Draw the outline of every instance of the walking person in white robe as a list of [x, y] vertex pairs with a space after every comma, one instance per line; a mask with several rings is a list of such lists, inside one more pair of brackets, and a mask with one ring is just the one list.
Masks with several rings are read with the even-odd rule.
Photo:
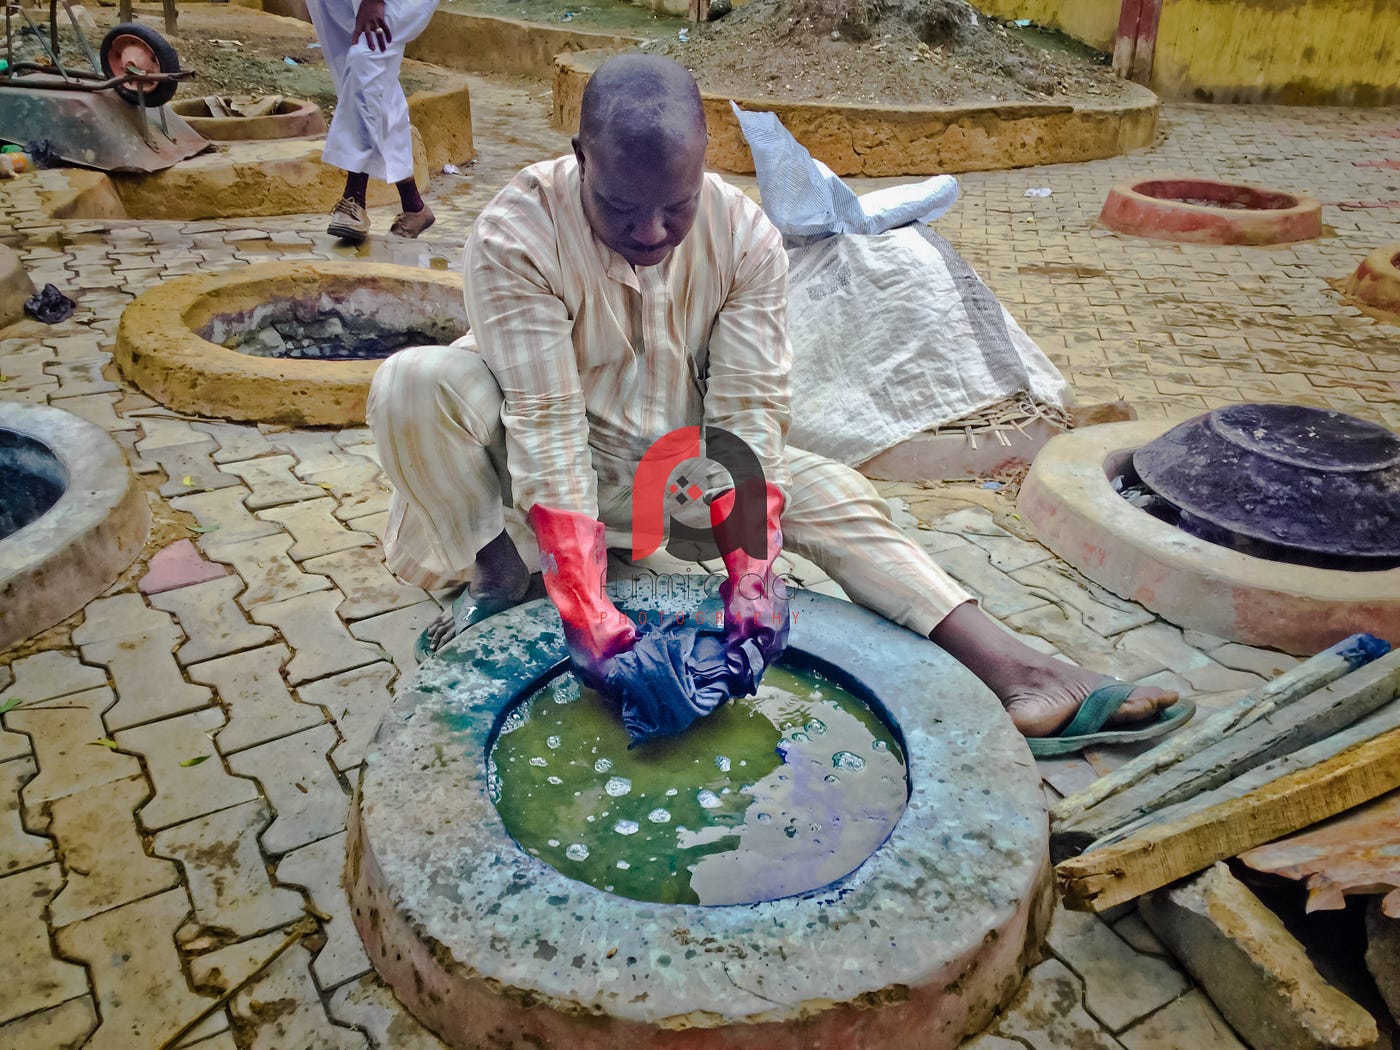
[[308, 9], [334, 81], [338, 100], [323, 151], [323, 160], [348, 172], [343, 197], [333, 208], [328, 233], [354, 243], [362, 242], [371, 230], [366, 208], [366, 193], [369, 177], [396, 184], [402, 209], [389, 231], [397, 236], [416, 237], [433, 224], [435, 217], [422, 198], [414, 178], [410, 120], [407, 101], [398, 77], [407, 45], [423, 32], [435, 11], [437, 0], [307, 0]]

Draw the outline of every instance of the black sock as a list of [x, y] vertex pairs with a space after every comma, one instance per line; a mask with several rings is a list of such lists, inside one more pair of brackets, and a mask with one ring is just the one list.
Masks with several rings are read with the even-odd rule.
[[411, 213], [415, 213], [423, 210], [424, 204], [414, 178], [410, 177], [395, 184], [400, 196], [402, 211]]
[[365, 206], [368, 180], [368, 174], [352, 172], [347, 174], [346, 182], [343, 196], [350, 199], [363, 206]]

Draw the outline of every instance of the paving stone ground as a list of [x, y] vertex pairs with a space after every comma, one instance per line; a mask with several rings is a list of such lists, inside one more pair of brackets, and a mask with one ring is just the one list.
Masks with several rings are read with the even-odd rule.
[[[202, 222], [69, 222], [45, 218], [36, 190], [9, 184], [0, 240], [20, 252], [36, 284], [52, 282], [78, 299], [75, 317], [51, 328], [25, 321], [0, 332], [0, 399], [53, 404], [103, 424], [151, 484], [151, 505], [186, 545], [122, 581], [41, 643], [0, 655], [0, 703], [17, 698], [0, 731], [0, 932], [12, 955], [0, 992], [0, 1046], [20, 1050], [86, 1046], [144, 1050], [162, 1045], [285, 942], [289, 925], [310, 914], [315, 930], [179, 1044], [204, 1048], [436, 1047], [371, 973], [349, 922], [338, 876], [348, 800], [366, 744], [396, 682], [412, 668], [412, 639], [440, 607], [437, 599], [388, 577], [379, 546], [387, 493], [365, 429], [309, 432], [180, 419], [131, 389], [110, 366], [111, 341], [122, 307], [167, 276], [286, 259], [375, 259], [455, 269], [462, 241], [480, 207], [518, 166], [566, 151], [567, 139], [547, 126], [545, 85], [473, 78], [473, 113], [480, 159], [462, 176], [440, 176], [432, 186], [439, 223], [419, 242], [385, 238], [392, 209], [371, 212], [379, 234], [358, 251], [331, 241], [322, 215]], [[1110, 161], [964, 175], [961, 203], [938, 224], [1089, 402], [1127, 398], [1144, 418], [1177, 417], [1238, 400], [1277, 400], [1336, 408], [1400, 429], [1400, 333], [1340, 304], [1329, 287], [1378, 243], [1400, 240], [1400, 186], [1384, 162], [1400, 155], [1400, 110], [1166, 106], [1155, 147]], [[1289, 658], [1175, 628], [1093, 586], [1018, 532], [1006, 496], [970, 485], [882, 484], [900, 523], [998, 616], [1044, 650], [1195, 691], [1207, 710], [1289, 665]], [[1020, 997], [973, 1046], [984, 1049], [1237, 1047], [1218, 1014], [1130, 910], [1112, 922], [1062, 913]], [[1312, 243], [1273, 248], [1180, 246], [1123, 238], [1094, 224], [1108, 187], [1127, 177], [1179, 171], [1308, 191], [1325, 201], [1326, 236]], [[1072, 792], [1124, 759], [1102, 748], [1043, 765], [1050, 793]], [[835, 589], [815, 567], [795, 562], [791, 571], [816, 589]]]

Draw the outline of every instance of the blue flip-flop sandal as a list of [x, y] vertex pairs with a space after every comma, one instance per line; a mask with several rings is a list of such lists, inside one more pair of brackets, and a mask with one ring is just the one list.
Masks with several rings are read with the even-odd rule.
[[1188, 722], [1196, 711], [1196, 704], [1188, 699], [1180, 699], [1151, 722], [1139, 727], [1102, 731], [1102, 727], [1138, 686], [1130, 683], [1114, 682], [1094, 689], [1084, 700], [1074, 718], [1054, 737], [1026, 738], [1032, 754], [1037, 757], [1051, 757], [1075, 753], [1089, 746], [1124, 744], [1151, 740], [1171, 732]]

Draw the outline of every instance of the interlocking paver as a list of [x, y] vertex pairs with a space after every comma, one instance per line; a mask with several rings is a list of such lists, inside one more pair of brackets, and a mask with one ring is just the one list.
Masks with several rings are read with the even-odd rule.
[[205, 560], [190, 539], [183, 539], [167, 546], [155, 554], [149, 561], [147, 571], [138, 584], [138, 590], [147, 596], [220, 578], [229, 574], [226, 566]]
[[257, 518], [243, 505], [248, 491], [242, 486], [184, 496], [171, 500], [171, 507], [195, 515], [201, 528], [209, 530], [201, 535], [200, 546], [211, 556], [210, 546], [226, 546], [253, 539], [280, 534], [282, 530], [274, 523]]
[[275, 644], [191, 666], [188, 670], [193, 679], [214, 686], [229, 715], [228, 725], [217, 735], [220, 751], [226, 755], [323, 722], [326, 716], [316, 707], [295, 702], [288, 688], [282, 670], [292, 654], [284, 644]]
[[[173, 933], [191, 909], [184, 889], [174, 889], [94, 916], [59, 930], [55, 935], [59, 948], [66, 956], [81, 960], [89, 966], [102, 1021], [87, 1045], [90, 1050], [131, 1050], [135, 1047], [157, 1047], [209, 1004], [209, 1000], [188, 990], [184, 981], [172, 978], [181, 972]], [[219, 1027], [215, 1018], [205, 1034], [210, 1034]]]
[[84, 395], [59, 398], [54, 396], [49, 399], [52, 406], [79, 416], [101, 427], [109, 433], [136, 430], [136, 422], [120, 418], [113, 407], [120, 399], [120, 393], [93, 393]]
[[95, 1009], [91, 996], [86, 995], [0, 1026], [0, 1045], [13, 1050], [80, 1050], [97, 1021]]
[[258, 511], [258, 516], [279, 523], [291, 533], [296, 541], [287, 554], [295, 561], [300, 562], [352, 548], [370, 546], [377, 542], [374, 536], [349, 528], [331, 514], [338, 506], [334, 499], [326, 497]]
[[1207, 1050], [1244, 1050], [1244, 1046], [1203, 993], [1193, 990], [1119, 1036], [1127, 1050]]
[[206, 930], [241, 938], [265, 932], [295, 920], [303, 914], [302, 898], [296, 891], [272, 885], [256, 839], [273, 818], [266, 803], [257, 799], [164, 829], [154, 837], [153, 848], [158, 855], [179, 860], [194, 906], [193, 924]]
[[210, 557], [230, 564], [249, 586], [237, 600], [245, 610], [261, 604], [278, 601], [330, 587], [332, 581], [322, 576], [303, 573], [286, 554], [294, 541], [290, 535], [284, 533], [230, 543], [206, 540], [201, 546]]
[[119, 386], [103, 376], [102, 370], [110, 360], [110, 354], [82, 359], [64, 359], [44, 366], [44, 371], [58, 382], [59, 390], [50, 396], [54, 398], [65, 398], [119, 390]]
[[[1259, 676], [1266, 679], [1274, 678], [1295, 666], [1299, 662], [1298, 658], [1272, 650], [1252, 647], [1234, 643], [1228, 643], [1208, 650], [1210, 658], [1225, 667]], [[1187, 638], [1187, 644], [1193, 644]]]
[[1030, 971], [1026, 982], [1006, 1012], [993, 1026], [993, 1032], [1039, 1050], [1121, 1050], [1121, 1044], [1089, 1015], [1081, 1005], [1082, 989], [1077, 977], [1059, 961], [1052, 959], [1040, 964]]
[[[330, 1015], [338, 1021], [364, 1030], [377, 1050], [445, 1050], [445, 1045], [403, 1008], [387, 985], [373, 972], [337, 989], [331, 997], [328, 1008]], [[1013, 1044], [1016, 1050], [1024, 1050], [1019, 1044]], [[986, 1050], [1000, 1050], [989, 1046]]]
[[335, 589], [303, 595], [278, 602], [259, 605], [251, 610], [251, 616], [256, 622], [275, 625], [296, 653], [286, 669], [287, 681], [295, 684], [372, 662], [381, 658], [381, 654], [375, 646], [356, 640], [336, 614], [336, 609], [345, 597]]
[[980, 600], [981, 606], [991, 615], [1003, 618], [1022, 613], [1046, 604], [1046, 598], [1032, 593], [1013, 577], [993, 567], [986, 551], [970, 544], [965, 546], [939, 552], [936, 557], [937, 564]]
[[21, 786], [35, 774], [36, 765], [30, 756], [0, 762], [0, 875], [8, 875], [24, 869], [51, 862], [55, 859], [53, 844], [50, 839], [27, 832], [23, 827], [19, 802]]
[[382, 552], [377, 545], [373, 547], [359, 547], [303, 562], [303, 569], [330, 577], [345, 599], [336, 610], [341, 619], [351, 622], [412, 605], [428, 599], [427, 593], [418, 588], [401, 582], [388, 571], [384, 564]]
[[[333, 1024], [327, 1015], [309, 971], [309, 955], [303, 947], [294, 945], [233, 999], [233, 1010], [240, 1020], [239, 1027], [248, 1050], [290, 1050], [295, 1047], [310, 1050], [369, 1050], [362, 1034]], [[230, 988], [275, 951], [283, 938], [275, 934], [227, 947], [196, 959], [192, 966], [195, 981], [217, 988]], [[265, 1009], [265, 1003], [279, 1006], [274, 1010]]]
[[1085, 988], [1084, 1002], [1089, 1012], [1114, 1032], [1118, 1032], [1179, 996], [1189, 988], [1188, 979], [1164, 961], [1137, 953], [1100, 918], [1090, 913], [1072, 912], [1059, 908], [1056, 913], [1047, 938], [1051, 951], [1083, 980]]
[[1091, 670], [1115, 675], [1125, 680], [1136, 681], [1165, 669], [1161, 661], [1152, 654], [1118, 649], [1111, 642], [1084, 626], [1078, 618], [1070, 620], [1058, 606], [1048, 604], [1006, 618], [1005, 623], [1023, 637], [1035, 636], [1053, 644], [1060, 653]]
[[255, 426], [223, 422], [202, 421], [193, 424], [194, 430], [212, 436], [220, 448], [212, 456], [215, 463], [221, 464], [241, 461], [275, 453], [275, 447]]
[[316, 910], [331, 917], [322, 924], [327, 940], [312, 962], [312, 971], [320, 988], [332, 988], [369, 971], [370, 963], [351, 919], [351, 910], [342, 879], [346, 863], [346, 834], [342, 832], [286, 854], [277, 867], [277, 878], [281, 882], [302, 887], [307, 891]]
[[177, 885], [180, 876], [174, 865], [146, 854], [131, 815], [151, 790], [145, 776], [137, 776], [79, 792], [53, 802], [50, 807], [50, 831], [61, 849], [67, 878], [64, 888], [51, 903], [51, 924], [56, 928]]
[[328, 756], [339, 740], [331, 725], [322, 725], [256, 746], [231, 757], [229, 763], [234, 772], [257, 778], [278, 816], [262, 836], [262, 847], [271, 855], [283, 854], [345, 829], [349, 800], [332, 770]]
[[1206, 692], [1257, 688], [1265, 683], [1265, 679], [1253, 674], [1228, 668], [1185, 643], [1180, 629], [1164, 622], [1155, 622], [1128, 632], [1117, 638], [1117, 646], [1121, 651], [1158, 661], [1168, 669], [1186, 679], [1194, 689]]
[[82, 967], [53, 957], [50, 949], [48, 928], [44, 918], [45, 904], [61, 887], [64, 880], [57, 864], [50, 864], [0, 878], [0, 914], [5, 921], [6, 973], [4, 995], [0, 997], [0, 1023], [42, 1009], [54, 1006], [88, 992], [87, 979]]
[[9, 667], [13, 674], [13, 682], [0, 693], [0, 705], [18, 697], [29, 704], [87, 690], [107, 684], [107, 678], [102, 669], [83, 664], [73, 652], [53, 650], [18, 659]]
[[158, 450], [175, 446], [202, 444], [207, 443], [207, 436], [199, 431], [188, 421], [163, 415], [162, 409], [135, 417], [142, 428], [142, 437], [136, 443], [136, 451], [145, 456]]
[[246, 584], [238, 575], [228, 575], [215, 580], [152, 595], [150, 599], [152, 605], [175, 616], [188, 639], [175, 653], [177, 661], [186, 666], [220, 656], [263, 645], [275, 639], [275, 632], [266, 626], [250, 623], [235, 600]]
[[1058, 561], [1033, 565], [1015, 571], [1011, 574], [1021, 585], [1049, 594], [1077, 612], [1086, 626], [1097, 634], [1107, 637], [1153, 621], [1156, 616], [1142, 607], [1122, 599], [1081, 576], [1070, 567]]
[[[164, 622], [133, 623], [131, 634], [80, 645], [83, 657], [87, 662], [105, 664], [116, 684], [118, 703], [104, 714], [104, 720], [109, 729], [114, 731], [207, 706], [214, 701], [209, 688], [185, 682], [172, 652], [180, 639], [180, 631], [168, 614], [147, 609]], [[120, 595], [107, 601], [140, 597], [132, 595]]]
[[143, 829], [149, 832], [258, 797], [256, 786], [251, 780], [230, 776], [217, 752], [212, 736], [225, 722], [224, 712], [216, 708], [208, 708], [173, 718], [169, 718], [117, 733], [115, 739], [120, 747], [143, 756], [156, 793], [137, 813]]
[[936, 530], [960, 537], [988, 552], [992, 566], [1004, 572], [1010, 572], [1049, 560], [1053, 556], [1046, 548], [1018, 537], [997, 525], [991, 514], [978, 508], [967, 508], [938, 519], [934, 524]]
[[216, 446], [212, 440], [205, 439], [200, 442], [159, 448], [144, 456], [147, 460], [154, 460], [166, 474], [168, 480], [158, 488], [161, 495], [168, 498], [217, 489], [241, 487], [239, 479], [220, 470], [209, 457]]
[[73, 643], [83, 646], [149, 636], [157, 637], [176, 633], [170, 617], [162, 612], [150, 608], [140, 594], [128, 592], [95, 599], [86, 606], [83, 623], [73, 631]]
[[89, 788], [141, 774], [140, 766], [136, 758], [93, 744], [107, 736], [99, 713], [113, 703], [114, 693], [104, 687], [65, 697], [60, 704], [30, 709], [17, 708], [4, 716], [9, 726], [29, 734], [34, 746], [39, 773], [20, 790], [27, 813], [33, 814], [41, 804]]
[[351, 625], [351, 633], [356, 637], [379, 645], [402, 674], [412, 671], [416, 665], [414, 647], [423, 630], [441, 613], [441, 607], [434, 601], [425, 601], [409, 607], [359, 621]]
[[300, 481], [290, 471], [296, 460], [291, 455], [279, 455], [223, 464], [224, 470], [241, 478], [252, 491], [245, 504], [251, 511], [323, 496], [324, 491]]
[[296, 691], [302, 703], [319, 705], [329, 712], [342, 739], [331, 755], [332, 764], [341, 771], [352, 768], [360, 763], [374, 733], [392, 701], [390, 685], [397, 671], [392, 664], [382, 661], [301, 685]]

